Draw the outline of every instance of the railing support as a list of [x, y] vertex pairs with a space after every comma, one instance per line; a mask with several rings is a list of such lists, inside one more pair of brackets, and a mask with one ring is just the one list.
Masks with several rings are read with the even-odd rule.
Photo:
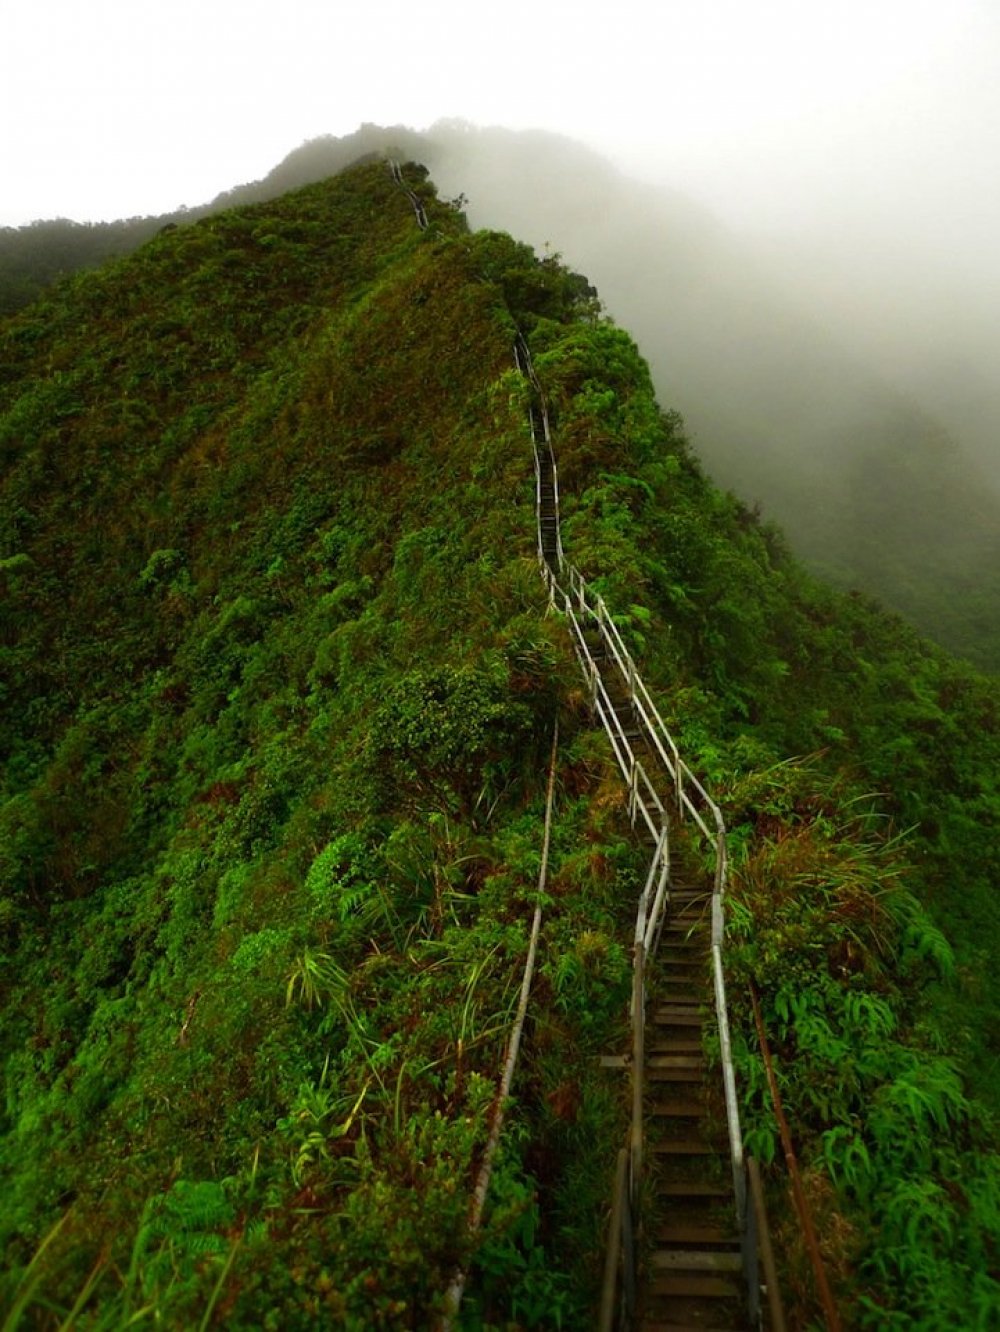
[[633, 1216], [638, 1216], [643, 1162], [643, 1112], [645, 972], [645, 957], [643, 943], [637, 942], [634, 951], [633, 1002], [632, 1096], [632, 1120], [630, 1146], [630, 1201]]
[[[628, 1173], [629, 1153], [627, 1148], [621, 1148], [617, 1158], [612, 1206], [606, 1252], [601, 1304], [598, 1327], [599, 1332], [613, 1332], [619, 1300], [618, 1272], [624, 1253], [625, 1230], [628, 1207]], [[622, 1291], [624, 1295], [625, 1284], [623, 1280]]]
[[773, 1250], [759, 1166], [755, 1158], [747, 1157], [748, 1180], [760, 1257], [769, 1309], [769, 1332], [785, 1332], [784, 1313]]

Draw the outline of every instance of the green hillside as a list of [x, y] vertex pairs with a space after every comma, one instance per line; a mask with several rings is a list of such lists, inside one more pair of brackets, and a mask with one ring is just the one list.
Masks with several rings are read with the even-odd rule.
[[[566, 550], [605, 596], [692, 763], [712, 785], [732, 828], [731, 985], [746, 1125], [765, 1160], [775, 1147], [744, 983], [756, 979], [839, 1298], [848, 1326], [990, 1326], [996, 1315], [1000, 1176], [992, 1115], [1000, 1101], [1000, 983], [994, 974], [1000, 690], [862, 598], [831, 592], [798, 569], [779, 534], [705, 479], [628, 335], [601, 319], [587, 281], [498, 233], [473, 234], [412, 165], [406, 175], [431, 215], [425, 233], [383, 164], [374, 162], [268, 203], [243, 206], [153, 238], [133, 255], [68, 280], [0, 326], [0, 577], [3, 581], [0, 825], [0, 1043], [5, 1095], [0, 1116], [0, 1306], [19, 1327], [430, 1327], [456, 1266], [471, 1268], [462, 1327], [592, 1327], [614, 1157], [627, 1117], [620, 1083], [595, 1058], [621, 1046], [630, 982], [630, 928], [645, 861], [566, 635], [537, 574], [527, 390], [511, 359], [516, 327], [525, 333], [556, 424]], [[464, 1225], [520, 979], [535, 896], [549, 746], [557, 717], [560, 735], [552, 861], [531, 1017], [481, 1237]], [[780, 1169], [769, 1181], [793, 1308], [813, 1314]]]
[[346, 137], [325, 136], [300, 144], [259, 181], [238, 185], [209, 202], [160, 216], [84, 225], [60, 219], [0, 230], [0, 316], [34, 300], [53, 279], [134, 250], [162, 228], [183, 227], [220, 210], [257, 204], [337, 173], [357, 161], [386, 152], [424, 162], [443, 191], [467, 200], [475, 225], [504, 230], [542, 251], [553, 244], [597, 284], [609, 312], [638, 341], [662, 400], [684, 413], [702, 459], [717, 481], [782, 526], [796, 555], [817, 575], [845, 590], [857, 588], [877, 598], [946, 649], [993, 673], [1000, 671], [1000, 500], [996, 482], [997, 407], [975, 382], [975, 367], [942, 361], [903, 394], [862, 348], [859, 328], [824, 316], [821, 300], [809, 294], [815, 273], [789, 271], [790, 258], [766, 258], [749, 235], [728, 234], [717, 218], [677, 191], [653, 188], [627, 176], [591, 149], [561, 135], [443, 122], [426, 131], [366, 124]]

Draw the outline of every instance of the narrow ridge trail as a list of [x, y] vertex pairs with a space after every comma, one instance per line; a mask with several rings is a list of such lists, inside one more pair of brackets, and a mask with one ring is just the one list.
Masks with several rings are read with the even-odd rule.
[[760, 1326], [755, 1256], [740, 1233], [745, 1229], [746, 1198], [737, 1191], [743, 1159], [734, 1160], [720, 1069], [705, 1066], [705, 1028], [718, 1030], [712, 980], [712, 905], [720, 887], [692, 863], [669, 860], [667, 825], [682, 812], [680, 757], [668, 751], [652, 732], [636, 689], [642, 684], [600, 601], [593, 607], [583, 578], [565, 561], [560, 535], [558, 477], [544, 397], [523, 338], [515, 343], [515, 361], [534, 391], [529, 413], [535, 455], [538, 553], [553, 604], [568, 614], [578, 658], [589, 683], [596, 717], [607, 731], [630, 793], [629, 810], [656, 848], [640, 914], [646, 931], [637, 926], [636, 946], [646, 948], [646, 970], [639, 996], [641, 1034], [632, 1057], [641, 1059], [639, 1143], [633, 1145], [631, 1189], [634, 1213], [631, 1241], [639, 1277], [631, 1293], [626, 1288], [617, 1326], [639, 1326], [652, 1332], [679, 1332], [698, 1328], [741, 1329]]
[[645, 1283], [639, 1287], [638, 1312], [644, 1329], [747, 1327], [742, 1274], [743, 1263], [717, 1072], [707, 1072], [703, 1053], [705, 1026], [710, 1025], [709, 946], [708, 911], [712, 890], [685, 868], [673, 872], [671, 902], [649, 986], [645, 1072], [646, 1092], [644, 1110], [651, 1181], [646, 1239], [650, 1249]]

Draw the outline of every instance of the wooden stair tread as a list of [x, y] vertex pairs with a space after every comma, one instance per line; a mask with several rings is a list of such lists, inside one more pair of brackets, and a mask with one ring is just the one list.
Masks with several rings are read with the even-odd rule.
[[717, 1149], [703, 1140], [691, 1137], [662, 1139], [649, 1145], [653, 1154], [700, 1156], [717, 1154]]
[[703, 1298], [727, 1300], [739, 1300], [742, 1293], [739, 1285], [731, 1279], [721, 1276], [672, 1274], [654, 1278], [650, 1284], [650, 1293], [655, 1296], [663, 1297], [694, 1296]]
[[671, 1098], [658, 1100], [647, 1107], [649, 1115], [680, 1118], [699, 1118], [707, 1115], [707, 1110], [703, 1102], [690, 1098]]
[[641, 1324], [642, 1332], [740, 1332], [731, 1322], [724, 1325], [708, 1324], [702, 1321], [696, 1322], [689, 1320], [683, 1322], [665, 1321], [655, 1316], [651, 1317], [644, 1317]]
[[660, 1184], [658, 1190], [661, 1195], [669, 1197], [681, 1198], [685, 1197], [698, 1198], [728, 1198], [731, 1193], [731, 1188], [721, 1183], [703, 1180], [667, 1180]]
[[742, 1271], [742, 1257], [740, 1252], [693, 1249], [671, 1249], [655, 1250], [650, 1256], [650, 1265], [658, 1271], [673, 1273], [678, 1272], [729, 1273]]
[[655, 1235], [656, 1244], [691, 1245], [706, 1245], [713, 1244], [728, 1245], [738, 1249], [739, 1240], [733, 1233], [717, 1225], [693, 1223], [671, 1222], [657, 1227]]

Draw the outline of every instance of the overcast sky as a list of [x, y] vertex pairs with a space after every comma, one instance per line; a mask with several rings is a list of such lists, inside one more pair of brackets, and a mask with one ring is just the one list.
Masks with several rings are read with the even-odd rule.
[[59, 215], [84, 220], [154, 213], [203, 202], [227, 187], [262, 176], [292, 148], [315, 135], [348, 133], [364, 121], [424, 128], [441, 117], [566, 132], [604, 150], [622, 166], [692, 194], [734, 227], [796, 250], [836, 303], [859, 300], [866, 320], [918, 322], [942, 300], [968, 311], [969, 328], [986, 328], [1000, 300], [1000, 0], [601, 0], [505, 0], [501, 5], [456, 0], [0, 0], [0, 225]]
[[998, 208], [1000, 6], [993, 0], [660, 0], [643, 5], [630, 0], [510, 0], [492, 5], [461, 0], [90, 0], [2, 0], [0, 221], [9, 224], [60, 214], [86, 219], [162, 211], [203, 201], [224, 188], [261, 175], [298, 142], [321, 133], [347, 133], [364, 120], [424, 127], [440, 117], [566, 131], [732, 210], [740, 204], [759, 223], [810, 222], [849, 199], [860, 213], [896, 220], [900, 196], [942, 218], [955, 195], [969, 203], [972, 226], [979, 200]]

